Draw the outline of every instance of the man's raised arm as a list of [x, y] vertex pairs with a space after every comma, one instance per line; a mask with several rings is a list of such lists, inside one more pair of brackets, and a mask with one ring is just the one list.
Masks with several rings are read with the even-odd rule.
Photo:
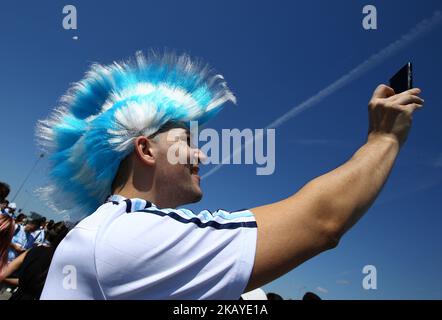
[[396, 95], [389, 86], [380, 85], [376, 89], [369, 103], [369, 132], [367, 141], [347, 162], [330, 172], [312, 180], [295, 194], [281, 201], [251, 209], [256, 218], [258, 229], [257, 246], [253, 270], [246, 291], [259, 287], [288, 272], [300, 264], [321, 252], [335, 247], [344, 233], [361, 218], [375, 200], [388, 177], [400, 148], [405, 141], [411, 125], [412, 113], [423, 105], [423, 101], [418, 95], [421, 89], [414, 88]]

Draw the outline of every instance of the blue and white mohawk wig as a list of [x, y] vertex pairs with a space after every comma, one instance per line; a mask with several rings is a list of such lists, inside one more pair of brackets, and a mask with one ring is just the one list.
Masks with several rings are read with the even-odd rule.
[[82, 80], [74, 84], [60, 100], [60, 104], [48, 119], [40, 121], [37, 125], [37, 141], [47, 152], [50, 164], [49, 175], [52, 185], [41, 189], [42, 193], [50, 206], [59, 212], [67, 213], [71, 218], [81, 218], [95, 211], [106, 199], [111, 192], [111, 185], [121, 162], [134, 148], [134, 139], [139, 136], [149, 136], [169, 121], [179, 122], [196, 121], [202, 124], [215, 115], [226, 101], [237, 102], [221, 75], [213, 73], [209, 66], [192, 60], [185, 54], [178, 56], [172, 53], [159, 54], [152, 52], [146, 57], [140, 52], [136, 52], [136, 59], [107, 65], [93, 64]]

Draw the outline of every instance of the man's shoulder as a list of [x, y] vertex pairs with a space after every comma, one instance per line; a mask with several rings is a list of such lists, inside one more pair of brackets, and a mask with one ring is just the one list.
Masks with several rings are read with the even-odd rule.
[[22, 237], [26, 235], [25, 228], [23, 225], [18, 224], [17, 226], [16, 224], [16, 228], [14, 232], [14, 238], [18, 237]]
[[119, 217], [118, 225], [127, 225], [138, 224], [149, 225], [149, 222], [153, 222], [161, 219], [164, 227], [167, 224], [175, 226], [186, 225], [201, 228], [205, 228], [210, 227], [214, 229], [234, 229], [244, 227], [256, 227], [255, 217], [251, 211], [246, 209], [235, 211], [229, 211], [220, 209], [215, 211], [210, 211], [206, 209], [199, 211], [186, 208], [159, 208], [154, 205], [153, 205], [137, 210], [133, 210], [127, 214]]
[[188, 208], [159, 208], [154, 204], [141, 199], [125, 199], [120, 201], [110, 201], [102, 205], [91, 215], [80, 222], [76, 227], [86, 229], [96, 229], [102, 226], [102, 231], [98, 237], [113, 238], [117, 238], [124, 237], [125, 234], [133, 235], [138, 234], [145, 234], [148, 230], [151, 234], [153, 228], [159, 230], [168, 235], [170, 230], [178, 231], [179, 228], [183, 230], [193, 227], [199, 229], [203, 228], [220, 229], [255, 228], [256, 224], [254, 216], [252, 212], [246, 209], [230, 211], [220, 209], [212, 212], [205, 209], [200, 211], [192, 210]]
[[106, 220], [112, 217], [116, 214], [120, 214], [125, 212], [124, 206], [120, 203], [116, 202], [106, 202], [99, 207], [92, 213], [88, 215], [78, 222], [73, 229], [96, 229]]

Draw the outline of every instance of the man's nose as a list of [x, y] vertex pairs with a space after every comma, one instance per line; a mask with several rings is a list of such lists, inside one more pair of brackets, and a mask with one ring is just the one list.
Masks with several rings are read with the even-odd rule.
[[199, 163], [203, 162], [207, 160], [207, 158], [206, 154], [199, 149], [195, 149], [193, 155], [195, 160], [196, 158], [197, 162], [198, 163]]

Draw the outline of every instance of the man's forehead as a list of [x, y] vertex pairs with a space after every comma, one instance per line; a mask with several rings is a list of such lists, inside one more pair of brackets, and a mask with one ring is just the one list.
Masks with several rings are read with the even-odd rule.
[[170, 137], [185, 137], [190, 136], [190, 131], [186, 128], [173, 128], [164, 133]]

